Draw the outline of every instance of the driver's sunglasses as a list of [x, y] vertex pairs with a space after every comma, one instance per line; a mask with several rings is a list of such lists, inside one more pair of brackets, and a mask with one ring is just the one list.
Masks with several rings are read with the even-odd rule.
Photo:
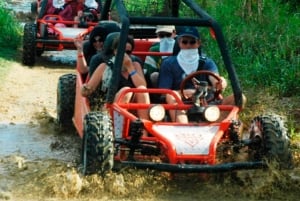
[[172, 33], [158, 33], [158, 37], [160, 38], [164, 38], [167, 37], [168, 38], [172, 36]]
[[197, 41], [194, 39], [190, 40], [181, 40], [181, 43], [185, 45], [189, 44], [192, 45], [196, 44]]

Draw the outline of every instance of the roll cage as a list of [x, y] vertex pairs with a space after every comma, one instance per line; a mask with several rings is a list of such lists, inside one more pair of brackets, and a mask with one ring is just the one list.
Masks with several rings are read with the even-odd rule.
[[[220, 25], [206, 12], [198, 5], [192, 0], [171, 0], [171, 16], [152, 16], [148, 17], [136, 16], [130, 16], [122, 0], [106, 0], [101, 15], [101, 20], [107, 20], [110, 13], [114, 4], [115, 7], [118, 14], [122, 29], [121, 28], [120, 43], [117, 51], [116, 60], [113, 70], [112, 83], [118, 83], [120, 78], [119, 77], [121, 69], [117, 66], [121, 66], [125, 49], [127, 36], [130, 34], [130, 26], [137, 25], [146, 25], [150, 26], [161, 25], [169, 25], [182, 26], [187, 25], [201, 27], [206, 27], [210, 29], [214, 35], [216, 41], [220, 50], [221, 55], [224, 63], [225, 68], [228, 73], [228, 77], [231, 83], [232, 88], [235, 100], [235, 105], [239, 107], [243, 106], [242, 90], [234, 67], [231, 60], [224, 36], [221, 29]], [[183, 3], [195, 13], [198, 18], [179, 17], [179, 7], [181, 2]], [[112, 103], [115, 95], [117, 91], [117, 85], [111, 85], [111, 87], [108, 91], [107, 102]], [[137, 33], [134, 37], [140, 37]]]

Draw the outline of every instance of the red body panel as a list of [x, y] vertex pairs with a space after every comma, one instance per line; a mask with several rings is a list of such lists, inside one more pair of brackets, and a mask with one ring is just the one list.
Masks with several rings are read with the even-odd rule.
[[[149, 134], [149, 137], [142, 137], [141, 140], [151, 142], [157, 145], [162, 151], [160, 159], [169, 163], [174, 164], [188, 163], [193, 164], [216, 164], [217, 147], [218, 143], [228, 138], [228, 129], [232, 121], [238, 119], [238, 113], [240, 109], [236, 106], [228, 105], [218, 105], [219, 108], [225, 115], [217, 121], [212, 123], [206, 122], [197, 123], [193, 122], [186, 124], [182, 124], [174, 122], [155, 122], [148, 120], [142, 120], [144, 127]], [[115, 138], [125, 139], [130, 140], [129, 128], [130, 122], [137, 120], [136, 111], [138, 109], [148, 109], [155, 104], [126, 103], [125, 105], [121, 100], [127, 93], [142, 93], [169, 94], [175, 97], [177, 105], [163, 103], [162, 105], [166, 111], [172, 109], [187, 110], [194, 105], [186, 104], [170, 89], [139, 89], [133, 88], [124, 91], [115, 102], [106, 106], [110, 112], [114, 128]], [[207, 146], [207, 153], [194, 153], [192, 154], [178, 153], [179, 145], [174, 144], [174, 140], [173, 137], [163, 132], [159, 132], [159, 127], [181, 127], [181, 130], [188, 133], [190, 129], [194, 128], [212, 127], [216, 129], [216, 132], [210, 133], [211, 137]], [[76, 128], [81, 138], [83, 137], [83, 121], [84, 117], [90, 110], [89, 104], [87, 98], [81, 97], [80, 90], [84, 81], [79, 73], [77, 73], [76, 91], [75, 110], [73, 120]], [[122, 145], [119, 152], [115, 154], [115, 160], [127, 160], [128, 148]], [[137, 42], [138, 46], [135, 50], [136, 54], [144, 55], [148, 55], [150, 52], [144, 52], [144, 48], [150, 44], [149, 42]], [[135, 154], [135, 160], [149, 160], [149, 157], [141, 154]], [[121, 133], [116, 133], [116, 123], [119, 118], [122, 125], [118, 125]], [[187, 143], [183, 149], [188, 147], [188, 143], [189, 138], [182, 138], [187, 141]], [[200, 141], [204, 135], [195, 138], [196, 141]]]

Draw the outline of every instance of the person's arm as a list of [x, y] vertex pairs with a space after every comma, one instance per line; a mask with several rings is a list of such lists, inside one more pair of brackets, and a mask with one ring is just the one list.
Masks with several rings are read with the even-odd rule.
[[131, 78], [132, 81], [135, 86], [135, 87], [142, 86], [147, 86], [146, 83], [143, 71], [141, 65], [137, 62], [132, 62], [131, 58], [126, 54], [124, 56], [123, 64], [124, 70], [126, 70]]
[[73, 20], [73, 16], [72, 12], [73, 12], [71, 5], [69, 3], [65, 3], [67, 4], [64, 4], [63, 8], [59, 13], [59, 15], [64, 19], [62, 20], [71, 21]]
[[81, 94], [86, 97], [93, 93], [99, 85], [102, 79], [103, 73], [107, 66], [107, 64], [105, 63], [101, 63], [97, 69], [95, 70], [93, 74], [90, 78], [88, 82], [84, 84], [81, 90]]
[[83, 50], [83, 40], [80, 38], [75, 38], [74, 41], [74, 45], [76, 46], [77, 50], [77, 66], [76, 66], [78, 71], [83, 74], [86, 74], [88, 72], [88, 68], [85, 57]]
[[[219, 83], [214, 77], [210, 76], [209, 75], [209, 79], [213, 87], [219, 90], [224, 91], [227, 86], [227, 82], [225, 78], [221, 76], [220, 75], [221, 80]], [[205, 63], [205, 67], [204, 65], [205, 69], [206, 69], [218, 75], [219, 75], [218, 69], [216, 64], [215, 63], [212, 59], [207, 58], [207, 61]]]

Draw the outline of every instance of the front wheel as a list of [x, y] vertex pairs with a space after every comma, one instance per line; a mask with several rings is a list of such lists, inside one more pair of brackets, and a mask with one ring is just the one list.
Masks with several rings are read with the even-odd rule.
[[68, 127], [72, 125], [72, 119], [74, 111], [75, 103], [76, 80], [76, 75], [74, 74], [66, 74], [59, 77], [57, 89], [57, 118], [58, 124], [62, 127]]
[[26, 23], [24, 27], [23, 44], [23, 59], [22, 57], [23, 63], [24, 65], [33, 66], [35, 62], [36, 48], [36, 24], [32, 23]]
[[35, 15], [38, 13], [38, 6], [36, 1], [32, 2], [31, 3], [31, 13]]
[[83, 175], [95, 173], [104, 174], [112, 169], [114, 164], [114, 154], [113, 149], [114, 151], [113, 139], [112, 122], [110, 117], [108, 113], [104, 112], [90, 112], [85, 116], [84, 121], [84, 132], [82, 146], [82, 163], [83, 167], [82, 171]]
[[290, 147], [290, 140], [287, 134], [287, 130], [284, 125], [284, 123], [281, 117], [277, 115], [261, 115], [254, 118], [251, 123], [250, 130], [250, 137], [251, 143], [249, 147], [250, 151], [250, 160], [262, 160], [266, 159], [269, 162], [276, 162], [280, 167], [285, 168], [292, 168], [293, 161], [291, 152]]

